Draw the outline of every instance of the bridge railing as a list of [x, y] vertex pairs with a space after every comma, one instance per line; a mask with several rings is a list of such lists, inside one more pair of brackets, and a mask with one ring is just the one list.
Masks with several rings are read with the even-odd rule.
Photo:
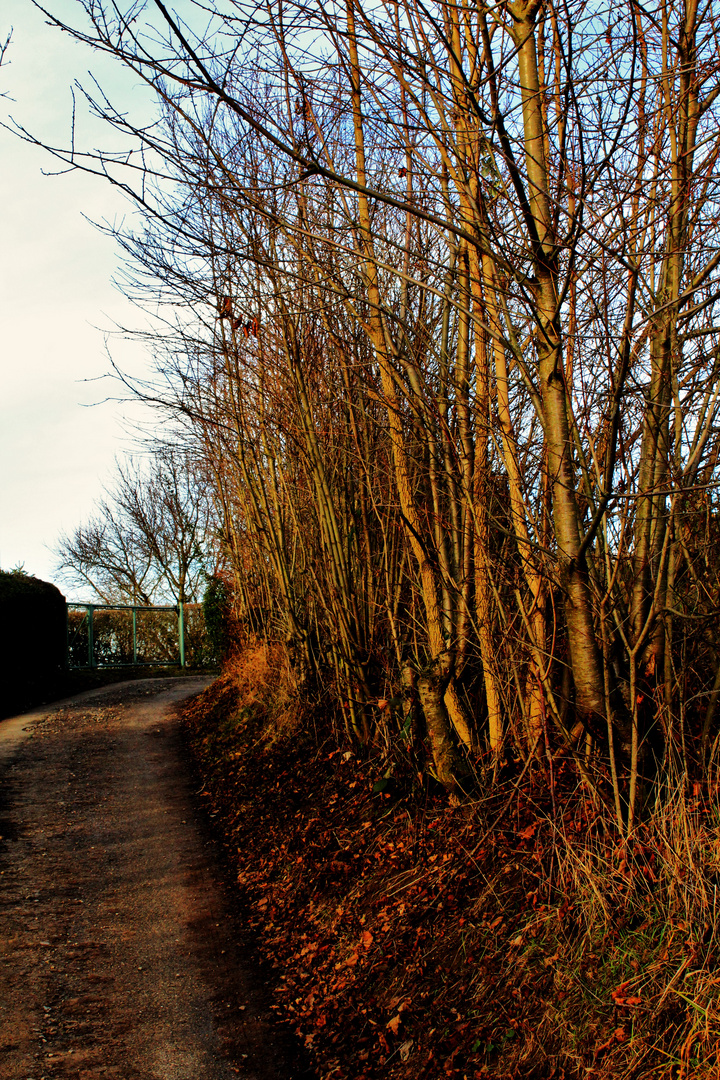
[[153, 606], [67, 603], [68, 667], [74, 668], [157, 666], [201, 666], [209, 661], [202, 606], [198, 604], [161, 605]]

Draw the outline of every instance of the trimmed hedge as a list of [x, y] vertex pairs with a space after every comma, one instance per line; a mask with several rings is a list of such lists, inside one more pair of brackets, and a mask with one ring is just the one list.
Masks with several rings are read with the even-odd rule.
[[20, 711], [50, 698], [61, 687], [66, 663], [66, 604], [64, 596], [54, 585], [19, 571], [6, 572], [0, 571], [0, 716]]

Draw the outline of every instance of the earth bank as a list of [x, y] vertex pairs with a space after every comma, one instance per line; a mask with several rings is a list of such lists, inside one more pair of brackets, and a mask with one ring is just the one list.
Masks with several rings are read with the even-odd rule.
[[420, 786], [410, 767], [388, 775], [383, 754], [361, 758], [339, 746], [329, 726], [283, 690], [282, 660], [271, 648], [249, 648], [206, 692], [183, 709], [183, 727], [242, 899], [262, 951], [279, 975], [273, 1009], [306, 1048], [322, 1080], [479, 1080], [486, 1077], [525, 1080], [708, 1078], [720, 1076], [720, 1019], [716, 924], [707, 919], [700, 895], [720, 870], [717, 809], [701, 799], [677, 803], [674, 814], [639, 831], [633, 847], [618, 844], [604, 813], [578, 784], [569, 763], [556, 761], [552, 794], [542, 767], [521, 787], [501, 782], [491, 798], [452, 804], [442, 791]]

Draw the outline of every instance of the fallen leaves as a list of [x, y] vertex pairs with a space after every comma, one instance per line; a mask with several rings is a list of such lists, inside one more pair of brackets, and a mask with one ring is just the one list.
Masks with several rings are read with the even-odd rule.
[[632, 1007], [642, 1004], [642, 998], [638, 995], [632, 995], [628, 996], [625, 992], [633, 980], [626, 980], [610, 993], [614, 1004], [616, 1007]]
[[[277, 1013], [304, 1046], [318, 1076], [357, 1080], [430, 1080], [518, 1075], [518, 1055], [540, 1045], [562, 1075], [562, 1051], [583, 987], [567, 975], [582, 909], [573, 890], [548, 885], [548, 861], [553, 857], [534, 807], [519, 811], [516, 822], [477, 843], [488, 832], [476, 811], [428, 796], [422, 803], [370, 794], [384, 763], [337, 750], [327, 741], [319, 748], [303, 733], [268, 746], [255, 731], [244, 754], [207, 725], [199, 729], [196, 750], [212, 811], [223, 821], [240, 891], [256, 935], [257, 949], [271, 964]], [[585, 1044], [571, 1050], [590, 1061], [604, 1053], [604, 1067], [627, 1052], [629, 1024], [618, 1023], [625, 1015], [639, 1025], [652, 1010], [639, 1008], [648, 998], [645, 969], [617, 945], [614, 988], [593, 996], [598, 986], [608, 987], [605, 963], [615, 945], [604, 940], [585, 951], [592, 964], [576, 963], [593, 1009]], [[583, 829], [588, 815], [571, 807]]]
[[602, 1053], [609, 1049], [614, 1043], [624, 1043], [627, 1038], [627, 1029], [623, 1026], [617, 1027], [606, 1041], [600, 1045], [596, 1047], [594, 1054], [595, 1060]]
[[[394, 1035], [398, 1034], [399, 1027], [402, 1022], [402, 1014], [410, 1008], [411, 1003], [409, 999], [400, 1004], [396, 1013], [386, 1025], [386, 1026]], [[395, 999], [394, 1004], [397, 1004], [397, 999]]]
[[399, 1013], [389, 1021], [386, 1026], [394, 1035], [397, 1035], [402, 1019]]
[[409, 1059], [414, 1043], [413, 1039], [408, 1039], [400, 1045], [398, 1049], [401, 1060], [405, 1062]]

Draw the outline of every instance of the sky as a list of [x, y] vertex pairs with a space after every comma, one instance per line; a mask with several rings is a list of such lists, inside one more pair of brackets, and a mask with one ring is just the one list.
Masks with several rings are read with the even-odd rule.
[[[121, 262], [115, 242], [93, 227], [85, 218], [115, 222], [133, 213], [129, 202], [106, 182], [75, 172], [60, 176], [42, 175], [58, 167], [47, 153], [0, 130], [0, 569], [19, 567], [64, 589], [52, 548], [62, 531], [69, 532], [87, 519], [112, 478], [114, 459], [132, 449], [137, 424], [153, 422], [140, 405], [107, 400], [118, 396], [120, 388], [105, 376], [111, 367], [108, 351], [123, 370], [138, 375], [148, 372], [150, 361], [140, 344], [107, 336], [117, 324], [142, 327], [143, 317], [112, 284]], [[126, 73], [50, 27], [29, 0], [1, 0], [0, 33], [4, 39], [12, 27], [12, 41], [0, 72], [0, 119], [7, 124], [9, 116], [49, 143], [64, 144], [68, 141], [72, 111], [71, 87], [75, 79], [86, 82], [89, 68], [116, 100], [143, 104], [143, 92]], [[91, 145], [118, 144], [94, 119], [78, 113], [78, 136]], [[77, 11], [75, 0], [48, 0], [54, 12]]]

